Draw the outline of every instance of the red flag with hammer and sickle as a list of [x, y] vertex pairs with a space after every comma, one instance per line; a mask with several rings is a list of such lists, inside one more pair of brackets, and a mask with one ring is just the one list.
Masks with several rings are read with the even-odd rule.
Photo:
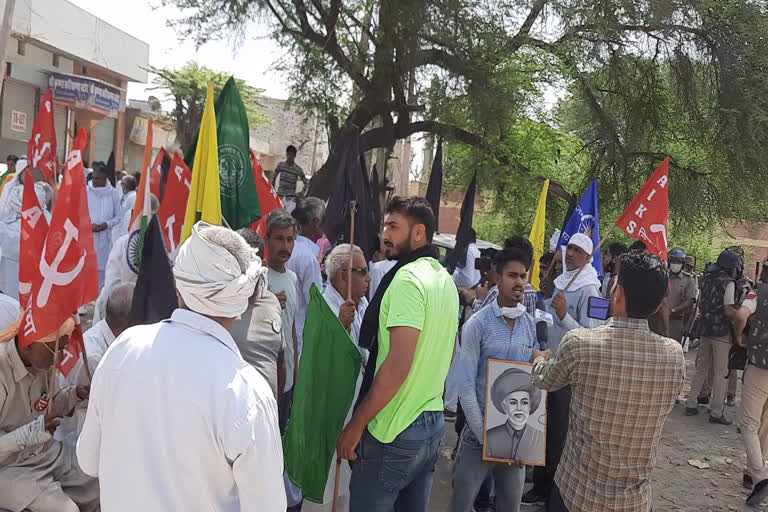
[[668, 239], [669, 193], [668, 189], [669, 175], [669, 157], [666, 157], [662, 163], [651, 176], [618, 220], [617, 225], [631, 237], [642, 241], [646, 244], [648, 251], [665, 260], [667, 259]]
[[39, 277], [39, 263], [49, 228], [48, 221], [45, 217], [43, 207], [40, 203], [35, 192], [34, 180], [28, 175], [25, 180], [23, 193], [21, 217], [20, 253], [19, 280], [19, 299], [22, 307], [27, 307], [33, 281]]
[[39, 111], [33, 127], [32, 136], [29, 141], [27, 150], [30, 167], [40, 168], [43, 172], [48, 182], [52, 184], [57, 168], [57, 144], [54, 120], [54, 110], [52, 98], [52, 91], [50, 88], [45, 95], [41, 103]]
[[162, 164], [165, 157], [171, 158], [165, 148], [161, 148], [157, 154], [155, 159], [150, 169], [150, 193], [160, 199], [161, 195], [160, 190], [161, 190], [162, 174]]
[[98, 264], [87, 201], [85, 172], [81, 156], [86, 142], [86, 132], [82, 127], [67, 160], [61, 186], [42, 253], [38, 263], [39, 273], [32, 278], [30, 295], [20, 327], [20, 345], [25, 346], [56, 331], [72, 312], [80, 306], [98, 298]]
[[85, 362], [82, 357], [84, 349], [84, 342], [82, 326], [79, 320], [79, 315], [75, 314], [76, 322], [75, 328], [69, 338], [69, 342], [63, 350], [59, 363], [57, 365], [58, 369], [66, 378], [76, 366], [79, 361]]
[[170, 253], [175, 253], [180, 243], [187, 202], [191, 187], [192, 174], [182, 157], [177, 151], [173, 157], [165, 190], [164, 197], [157, 215], [162, 231], [166, 249]]

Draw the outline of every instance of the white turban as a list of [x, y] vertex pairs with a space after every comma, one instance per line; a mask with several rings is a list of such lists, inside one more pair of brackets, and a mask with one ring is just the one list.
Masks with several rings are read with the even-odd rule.
[[236, 318], [246, 311], [250, 299], [258, 282], [266, 272], [255, 252], [244, 275], [236, 258], [225, 248], [210, 242], [201, 236], [200, 232], [211, 225], [201, 221], [194, 225], [190, 236], [179, 249], [173, 270], [177, 288], [186, 306], [193, 311], [204, 315], [228, 318]]
[[24, 158], [20, 158], [16, 163], [16, 168], [15, 166], [16, 172], [17, 174], [25, 170], [28, 166], [28, 160]]

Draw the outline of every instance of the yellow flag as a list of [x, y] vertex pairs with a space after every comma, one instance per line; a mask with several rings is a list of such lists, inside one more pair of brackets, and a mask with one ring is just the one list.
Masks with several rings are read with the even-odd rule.
[[209, 83], [207, 91], [207, 99], [197, 143], [193, 167], [191, 188], [186, 209], [182, 238], [182, 242], [190, 236], [194, 224], [200, 220], [216, 225], [222, 225], [222, 216], [220, 190], [217, 129], [214, 105], [214, 87]]
[[530, 283], [538, 290], [540, 286], [540, 266], [539, 259], [544, 255], [545, 235], [546, 213], [546, 200], [550, 181], [547, 179], [544, 183], [539, 200], [536, 214], [529, 238], [533, 246], [534, 251], [533, 262], [530, 272]]

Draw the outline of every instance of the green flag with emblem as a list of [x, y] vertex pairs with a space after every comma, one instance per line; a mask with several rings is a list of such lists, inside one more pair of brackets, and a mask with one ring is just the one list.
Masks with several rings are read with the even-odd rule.
[[[236, 230], [248, 226], [261, 218], [261, 210], [249, 150], [249, 126], [247, 113], [234, 77], [230, 77], [215, 102], [220, 180], [221, 212], [228, 226]], [[185, 161], [194, 162], [195, 145], [191, 145], [185, 157]]]
[[330, 308], [314, 283], [311, 290], [303, 336], [304, 341], [301, 359], [301, 367], [295, 388], [293, 407], [283, 440], [285, 470], [290, 480], [302, 490], [305, 498], [316, 503], [322, 503], [330, 469], [335, 459], [336, 444], [353, 401], [362, 359], [358, 349], [336, 315]]

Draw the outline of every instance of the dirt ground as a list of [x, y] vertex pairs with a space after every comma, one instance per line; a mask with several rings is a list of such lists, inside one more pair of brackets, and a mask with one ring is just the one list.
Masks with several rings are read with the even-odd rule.
[[[742, 471], [746, 463], [741, 436], [736, 430], [740, 404], [737, 399], [736, 407], [726, 407], [726, 415], [735, 420], [732, 426], [709, 424], [705, 408], [700, 408], [700, 414], [692, 417], [685, 416], [685, 402], [694, 370], [696, 352], [687, 353], [687, 379], [679, 403], [674, 407], [667, 420], [658, 452], [656, 467], [653, 474], [654, 512], [707, 512], [768, 510], [768, 503], [758, 507], [749, 507], [744, 503], [749, 492], [741, 487]], [[443, 454], [436, 471], [429, 512], [443, 512], [447, 510], [451, 494], [451, 468], [450, 453], [457, 440], [450, 423], [447, 430]], [[710, 465], [710, 469], [698, 469], [688, 464], [688, 459], [698, 459]], [[523, 506], [525, 512], [543, 512], [543, 507]]]

